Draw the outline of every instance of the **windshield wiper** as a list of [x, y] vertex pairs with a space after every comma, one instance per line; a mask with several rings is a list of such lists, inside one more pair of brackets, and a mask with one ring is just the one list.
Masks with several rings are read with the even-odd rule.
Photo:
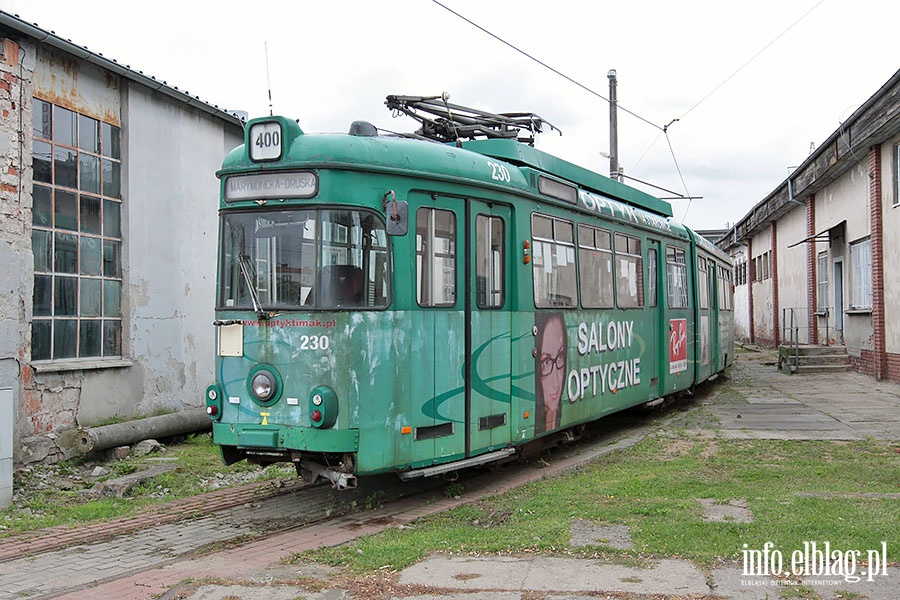
[[249, 255], [243, 254], [238, 254], [238, 260], [240, 271], [248, 288], [251, 298], [253, 308], [260, 320], [268, 319], [268, 315], [262, 310], [257, 289], [252, 280], [250, 273]]

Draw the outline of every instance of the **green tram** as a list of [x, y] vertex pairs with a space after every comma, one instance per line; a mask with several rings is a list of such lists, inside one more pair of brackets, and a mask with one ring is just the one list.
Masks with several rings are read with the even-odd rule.
[[304, 133], [295, 121], [273, 115], [247, 122], [244, 144], [230, 152], [217, 175], [221, 181], [215, 382], [207, 388], [206, 407], [225, 462], [293, 462], [303, 477], [326, 477], [338, 488], [355, 487], [357, 475], [397, 472], [404, 480], [510, 458], [522, 446], [636, 405], [656, 403], [716, 376], [734, 361], [732, 268], [727, 256], [706, 240], [673, 220], [669, 203], [535, 149], [523, 132], [539, 133], [544, 121], [532, 114], [492, 115], [450, 104], [440, 98], [388, 96], [388, 107], [421, 120], [422, 128], [413, 136], [381, 135], [370, 123], [354, 122], [348, 135]]

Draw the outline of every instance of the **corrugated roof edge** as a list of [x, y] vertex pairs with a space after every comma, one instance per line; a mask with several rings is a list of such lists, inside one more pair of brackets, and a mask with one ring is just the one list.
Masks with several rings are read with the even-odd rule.
[[243, 126], [245, 121], [237, 113], [221, 109], [183, 91], [169, 85], [164, 82], [123, 65], [90, 50], [84, 46], [80, 46], [60, 37], [53, 32], [42, 29], [36, 24], [29, 24], [18, 16], [0, 10], [0, 24], [43, 43], [47, 44], [144, 86], [159, 92], [231, 123]]

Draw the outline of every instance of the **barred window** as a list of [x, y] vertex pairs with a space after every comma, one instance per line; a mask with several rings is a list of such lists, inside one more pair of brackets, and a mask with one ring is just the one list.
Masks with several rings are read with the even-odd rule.
[[32, 360], [121, 357], [122, 326], [121, 307], [122, 285], [122, 226], [120, 128], [36, 98], [34, 102], [33, 148], [33, 228], [34, 280], [32, 335]]

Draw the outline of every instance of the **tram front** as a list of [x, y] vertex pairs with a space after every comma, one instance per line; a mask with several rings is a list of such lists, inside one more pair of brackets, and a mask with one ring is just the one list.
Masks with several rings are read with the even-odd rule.
[[[250, 123], [243, 153], [218, 174], [223, 180], [220, 216], [218, 294], [216, 310], [217, 350], [214, 383], [207, 388], [206, 407], [213, 424], [214, 440], [228, 464], [244, 459], [257, 463], [292, 462], [305, 478], [327, 477], [339, 488], [354, 487], [358, 467], [360, 398], [372, 398], [380, 364], [372, 355], [390, 343], [390, 327], [383, 324], [390, 301], [390, 256], [383, 215], [372, 208], [352, 204], [352, 193], [330, 200], [320, 187], [323, 170], [291, 168], [286, 151], [266, 149], [263, 137], [267, 130]], [[285, 131], [294, 123], [278, 121], [277, 145], [286, 141]], [[270, 158], [254, 159], [254, 138], [261, 138], [256, 151]], [[259, 170], [259, 162], [268, 162], [266, 170]]]

